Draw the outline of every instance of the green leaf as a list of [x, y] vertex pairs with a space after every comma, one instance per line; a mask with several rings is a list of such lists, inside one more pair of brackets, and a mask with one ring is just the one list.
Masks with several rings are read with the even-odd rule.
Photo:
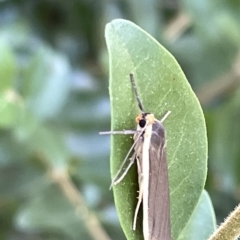
[[23, 96], [26, 100], [26, 105], [29, 106], [36, 116], [41, 119], [53, 117], [59, 113], [64, 105], [70, 89], [70, 67], [68, 62], [66, 58], [60, 54], [59, 54], [44, 46], [41, 46], [31, 60], [23, 79], [21, 87], [22, 93], [23, 91]]
[[13, 96], [12, 92], [9, 92], [6, 94], [7, 93], [0, 95], [0, 128], [9, 128], [16, 124], [19, 114], [21, 110], [21, 109], [18, 103], [13, 99], [11, 99]]
[[41, 153], [38, 157], [45, 159], [50, 163], [55, 166], [65, 166], [70, 157], [69, 151], [64, 144], [63, 137], [61, 133], [55, 128], [51, 125], [44, 124], [40, 123], [36, 117], [30, 112], [28, 110], [21, 112], [21, 117], [19, 117], [17, 126], [14, 130], [14, 136], [19, 142], [23, 142], [27, 145], [29, 150], [33, 152]]
[[79, 221], [79, 220], [72, 207], [68, 200], [65, 197], [57, 186], [51, 185], [47, 186], [46, 181], [45, 182], [45, 186], [43, 185], [41, 189], [37, 192], [33, 194], [32, 198], [20, 209], [15, 219], [15, 224], [17, 228], [23, 231], [31, 231], [36, 230], [40, 232], [43, 231], [50, 231], [68, 235], [65, 239], [78, 239], [80, 235], [84, 239], [89, 239], [85, 234], [83, 222]]
[[2, 37], [0, 37], [0, 92], [2, 92], [6, 90], [7, 89], [11, 88], [13, 84], [14, 78], [16, 75], [16, 60], [12, 51], [12, 50], [6, 42], [6, 40]]
[[[156, 118], [160, 119], [170, 109], [171, 114], [164, 123], [167, 133], [167, 152], [170, 182], [171, 214], [172, 236], [176, 240], [187, 223], [194, 210], [203, 189], [206, 177], [207, 167], [207, 143], [205, 122], [201, 108], [197, 99], [177, 62], [169, 52], [147, 33], [131, 22], [123, 20], [114, 20], [106, 26], [106, 37], [108, 49], [110, 57], [110, 80], [111, 126], [111, 130], [135, 129], [136, 124], [134, 119], [140, 111], [137, 104], [129, 79], [129, 73], [133, 71], [140, 96], [146, 111], [154, 113]], [[141, 224], [142, 220], [138, 219], [138, 226], [136, 231], [132, 231], [132, 222], [137, 200], [137, 193], [138, 187], [136, 165], [128, 173], [122, 182], [113, 189], [116, 207], [119, 215], [121, 225], [126, 235], [127, 239], [143, 239], [142, 235]], [[132, 136], [116, 135], [111, 138], [111, 175], [114, 176], [130, 147], [133, 143]]]
[[216, 220], [213, 208], [212, 203], [207, 192], [204, 190], [194, 211], [188, 223], [185, 228], [180, 235], [178, 239], [179, 240], [203, 240], [208, 239], [211, 234], [213, 233], [216, 228]]

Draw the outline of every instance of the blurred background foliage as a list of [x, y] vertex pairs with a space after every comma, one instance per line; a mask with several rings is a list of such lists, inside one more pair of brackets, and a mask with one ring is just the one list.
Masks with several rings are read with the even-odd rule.
[[99, 137], [98, 131], [110, 129], [110, 119], [108, 89], [108, 58], [104, 38], [104, 25], [115, 18], [123, 18], [131, 20], [150, 33], [159, 41], [176, 57], [198, 97], [205, 112], [209, 141], [209, 170], [206, 188], [212, 198], [218, 222], [222, 221], [240, 200], [240, 120], [240, 2], [236, 0], [204, 0], [200, 1], [188, 0], [118, 0], [95, 1], [91, 0], [59, 1], [54, 0], [2, 0], [0, 4], [0, 239], [18, 240], [23, 239], [125, 239], [119, 224], [113, 201], [112, 192], [108, 190], [110, 181], [109, 164], [109, 137]]

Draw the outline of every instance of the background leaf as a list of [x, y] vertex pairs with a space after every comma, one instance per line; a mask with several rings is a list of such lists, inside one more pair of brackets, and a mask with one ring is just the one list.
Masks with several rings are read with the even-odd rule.
[[[133, 129], [136, 127], [134, 121], [139, 111], [130, 83], [129, 76], [130, 71], [134, 73], [142, 102], [146, 111], [154, 113], [156, 118], [160, 119], [169, 109], [172, 113], [164, 123], [167, 133], [167, 151], [170, 181], [171, 211], [171, 217], [172, 233], [173, 239], [177, 239], [180, 233], [187, 223], [197, 203], [203, 188], [206, 177], [207, 149], [206, 130], [202, 111], [198, 102], [177, 62], [168, 51], [159, 44], [148, 34], [131, 22], [123, 20], [115, 20], [106, 26], [106, 37], [110, 58], [110, 91], [112, 130]], [[133, 167], [122, 183], [114, 188], [115, 201], [121, 224], [128, 239], [142, 239], [141, 220], [138, 221], [138, 227], [136, 232], [132, 231], [132, 223], [138, 188], [136, 172], [136, 168]], [[132, 137], [124, 136], [113, 136], [111, 143], [111, 174], [114, 176], [132, 143]]]
[[1, 54], [0, 61], [0, 77], [1, 81], [0, 88], [0, 93], [9, 88], [11, 88], [16, 76], [16, 60], [14, 55], [6, 41], [5, 41], [3, 37], [0, 36], [0, 56]]
[[213, 233], [216, 228], [216, 219], [213, 208], [212, 203], [207, 192], [204, 190], [202, 193], [198, 203], [188, 223], [178, 238], [178, 240], [207, 240], [212, 233]]
[[[42, 189], [35, 193], [31, 201], [27, 202], [26, 205], [21, 208], [16, 216], [15, 223], [18, 228], [22, 230], [39, 229], [42, 231], [47, 231], [51, 228], [55, 230], [53, 232], [60, 234], [58, 235], [64, 234], [66, 235], [65, 239], [76, 239], [81, 235], [83, 239], [87, 239], [86, 233], [83, 231], [84, 225], [81, 221], [80, 223], [79, 220], [74, 212], [74, 210], [69, 203], [60, 190], [60, 189], [53, 185], [51, 185], [45, 182], [45, 186], [42, 186]], [[65, 227], [66, 223], [69, 226]], [[50, 198], [52, 201], [47, 200]]]
[[[70, 88], [70, 68], [66, 58], [63, 56], [45, 47], [41, 47], [36, 53], [25, 72], [24, 79], [21, 87], [23, 93], [27, 100], [27, 104], [37, 117], [44, 119], [47, 118], [51, 118], [56, 115], [60, 112], [68, 96]], [[45, 74], [45, 78], [41, 77]], [[53, 90], [58, 89], [58, 92]]]

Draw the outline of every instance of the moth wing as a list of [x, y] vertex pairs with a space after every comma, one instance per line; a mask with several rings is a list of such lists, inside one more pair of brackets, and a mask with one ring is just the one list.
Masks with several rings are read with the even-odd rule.
[[165, 131], [163, 126], [160, 121], [155, 121], [152, 126], [152, 131], [151, 142], [149, 150], [149, 163], [150, 167], [149, 178], [149, 185], [148, 206], [149, 210], [148, 213], [149, 239], [154, 240], [171, 240], [170, 210], [169, 184], [168, 177], [168, 168], [166, 156], [166, 152]]

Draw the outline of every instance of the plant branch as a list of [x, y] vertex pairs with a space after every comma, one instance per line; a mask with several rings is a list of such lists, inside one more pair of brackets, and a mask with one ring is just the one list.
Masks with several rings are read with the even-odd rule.
[[90, 211], [87, 206], [85, 202], [83, 197], [80, 192], [71, 180], [67, 171], [65, 168], [60, 168], [52, 167], [49, 162], [47, 158], [40, 152], [38, 150], [37, 155], [39, 159], [44, 165], [46, 168], [49, 174], [51, 180], [53, 181], [59, 186], [63, 193], [72, 205], [74, 207], [77, 217], [81, 219], [84, 222], [90, 236], [95, 240], [111, 240], [111, 239], [106, 232], [102, 227], [98, 219], [93, 212]]
[[50, 175], [51, 179], [55, 181], [59, 186], [64, 194], [68, 199], [74, 207], [78, 216], [80, 216], [93, 239], [97, 240], [101, 239], [102, 240], [110, 240], [109, 236], [107, 234], [103, 229], [100, 224], [97, 218], [87, 207], [81, 194], [69, 177], [68, 172], [64, 169], [54, 169], [54, 168], [50, 171]]
[[[240, 84], [240, 52], [239, 52], [232, 66], [231, 70], [224, 75], [218, 78], [203, 85], [200, 89], [195, 92], [199, 100], [202, 105], [206, 105], [218, 97], [225, 94], [225, 93], [237, 88]], [[167, 27], [164, 33], [165, 38], [168, 42], [173, 43], [191, 26], [191, 19], [186, 13], [180, 12], [170, 23]]]
[[196, 92], [196, 94], [199, 100], [202, 105], [206, 105], [214, 99], [233, 89], [237, 89], [237, 88], [240, 84], [240, 72], [239, 68], [240, 64], [240, 52], [239, 52], [234, 62], [230, 71], [221, 77], [208, 83], [204, 84], [204, 86]]
[[233, 240], [240, 236], [240, 203], [231, 214], [230, 212], [230, 214], [220, 226], [213, 234], [209, 239], [210, 240]]
[[164, 32], [164, 35], [167, 41], [171, 43], [173, 43], [189, 28], [191, 24], [191, 22], [190, 18], [186, 13], [180, 12], [169, 24]]

